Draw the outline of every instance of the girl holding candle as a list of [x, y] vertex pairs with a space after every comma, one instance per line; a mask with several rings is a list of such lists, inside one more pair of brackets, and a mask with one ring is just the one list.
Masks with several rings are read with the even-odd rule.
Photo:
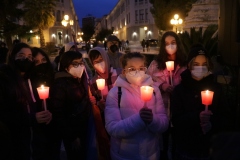
[[10, 52], [9, 52], [7, 65], [1, 66], [0, 76], [0, 96], [1, 94], [0, 103], [0, 109], [1, 107], [0, 116], [0, 120], [7, 126], [9, 130], [9, 134], [11, 138], [11, 142], [9, 142], [10, 150], [8, 157], [2, 159], [33, 159], [37, 158], [37, 153], [35, 152], [39, 145], [32, 140], [35, 138], [36, 129], [40, 123], [44, 124], [48, 124], [51, 120], [51, 113], [48, 111], [44, 111], [44, 117], [38, 117], [38, 112], [36, 112], [36, 105], [31, 90], [32, 86], [27, 74], [32, 66], [33, 62], [32, 52], [30, 46], [24, 43], [18, 43], [14, 45], [14, 46]]
[[[181, 74], [182, 80], [180, 84], [176, 86], [173, 92], [171, 100], [172, 121], [174, 128], [174, 137], [176, 145], [175, 160], [209, 160], [210, 138], [215, 134], [224, 129], [225, 124], [228, 120], [224, 118], [227, 113], [226, 104], [224, 101], [224, 97], [221, 90], [221, 86], [214, 81], [214, 76], [211, 74], [212, 66], [210, 59], [207, 53], [206, 49], [199, 44], [192, 46], [188, 58], [188, 69]], [[209, 105], [209, 110], [205, 110], [205, 106], [202, 102], [201, 92], [208, 90], [214, 92], [212, 103], [206, 103], [212, 105]], [[224, 112], [223, 107], [226, 107]]]
[[[92, 86], [91, 90], [92, 94], [96, 97], [97, 101], [97, 103], [101, 111], [103, 112], [105, 108], [105, 100], [109, 90], [113, 87], [113, 85], [116, 80], [118, 75], [117, 74], [116, 69], [113, 69], [110, 65], [109, 59], [107, 54], [105, 50], [99, 47], [95, 47], [89, 51], [89, 58], [92, 65], [95, 70], [95, 74], [91, 81]], [[97, 79], [105, 79], [105, 87], [101, 92], [98, 88], [96, 82]], [[102, 100], [101, 95], [103, 95], [103, 99]]]
[[[171, 31], [168, 31], [163, 34], [161, 41], [160, 50], [155, 60], [152, 61], [148, 68], [147, 73], [147, 74], [151, 75], [154, 83], [161, 91], [162, 96], [165, 108], [166, 108], [167, 113], [169, 120], [170, 118], [170, 106], [169, 101], [170, 95], [173, 90], [175, 86], [179, 84], [181, 80], [180, 74], [186, 69], [186, 55], [183, 48], [182, 44], [178, 36], [175, 32]], [[167, 160], [168, 158], [169, 147], [168, 146], [169, 142], [168, 141], [171, 127], [163, 135], [163, 146], [161, 155], [161, 159], [163, 159]], [[167, 61], [172, 61], [173, 63], [174, 68], [169, 70], [166, 65]], [[171, 155], [169, 158], [171, 159]]]
[[[105, 114], [106, 128], [111, 138], [111, 158], [120, 160], [127, 159], [160, 159], [159, 138], [159, 134], [167, 129], [168, 125], [168, 119], [164, 107], [160, 92], [158, 88], [154, 86], [151, 77], [145, 73], [147, 69], [146, 66], [145, 57], [139, 53], [126, 53], [121, 60], [123, 70], [122, 74], [118, 77], [113, 88], [109, 91], [106, 102]], [[146, 106], [148, 107], [144, 107], [144, 102], [141, 98], [140, 86], [152, 86], [154, 89], [154, 94], [152, 94], [151, 99], [147, 99]], [[121, 90], [121, 95], [119, 98], [119, 87]]]
[[49, 112], [47, 107], [51, 104], [49, 104], [49, 99], [46, 99], [46, 107], [44, 107], [44, 104], [42, 99], [40, 99], [39, 94], [37, 91], [37, 88], [43, 86], [52, 88], [51, 87], [53, 81], [54, 73], [54, 72], [53, 68], [48, 56], [42, 49], [35, 47], [32, 48], [33, 62], [33, 66], [32, 66], [30, 71], [28, 74], [28, 76], [32, 85], [32, 91], [34, 98], [36, 101], [36, 115], [39, 123], [33, 128], [35, 132], [33, 140], [34, 144], [35, 143], [39, 145], [34, 150], [36, 153], [35, 157], [41, 159], [45, 159], [42, 157], [48, 155], [47, 150], [48, 152], [48, 142], [49, 144], [48, 138], [49, 130], [51, 127], [51, 125], [47, 125], [43, 123], [41, 123]]
[[62, 140], [67, 154], [68, 159], [87, 159], [87, 153], [91, 153], [92, 159], [96, 159], [96, 155], [95, 152], [88, 150], [88, 144], [93, 144], [93, 138], [88, 139], [90, 135], [94, 135], [90, 131], [94, 125], [92, 122], [91, 115], [92, 117], [91, 110], [92, 105], [89, 98], [88, 89], [87, 78], [85, 70], [85, 66], [83, 60], [81, 52], [69, 51], [64, 53], [61, 57], [60, 62], [60, 70], [55, 75], [55, 79], [50, 91], [51, 104], [49, 108], [53, 115], [52, 123], [53, 131], [52, 147], [53, 158], [51, 159], [59, 158], [61, 142]]

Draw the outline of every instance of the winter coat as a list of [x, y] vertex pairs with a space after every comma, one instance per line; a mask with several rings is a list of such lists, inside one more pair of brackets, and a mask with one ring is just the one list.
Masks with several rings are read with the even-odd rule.
[[[160, 155], [159, 142], [159, 133], [163, 132], [167, 129], [168, 125], [168, 119], [164, 108], [163, 103], [159, 89], [153, 86], [154, 88], [154, 93], [151, 100], [146, 103], [147, 107], [152, 109], [153, 115], [153, 121], [147, 125], [140, 117], [139, 110], [144, 106], [144, 102], [141, 100], [140, 93], [140, 87], [135, 86], [128, 83], [126, 79], [121, 76], [119, 76], [116, 81], [116, 85], [110, 91], [107, 97], [106, 103], [105, 116], [106, 125], [105, 126], [108, 132], [111, 137], [111, 156], [113, 160], [127, 160], [125, 159], [134, 160], [132, 159], [154, 160], [159, 159]], [[149, 75], [142, 84], [147, 86], [152, 85], [152, 80]], [[122, 92], [121, 97], [120, 107], [119, 109], [118, 102], [118, 87], [121, 87]]]
[[[167, 68], [163, 70], [158, 69], [158, 65], [156, 61], [154, 59], [149, 66], [147, 72], [151, 77], [152, 75], [153, 82], [154, 80], [154, 85], [155, 85], [160, 88], [161, 91], [164, 104], [165, 107], [167, 112], [168, 117], [170, 118], [169, 95], [170, 97], [169, 93], [163, 91], [167, 88], [167, 87], [171, 85], [170, 78], [170, 73], [167, 69]], [[172, 74], [173, 86], [174, 86], [178, 85], [181, 81], [181, 76], [180, 76], [182, 72], [187, 68], [185, 67], [181, 67], [178, 65], [177, 64], [175, 71], [174, 70]]]
[[48, 109], [52, 112], [52, 121], [53, 125], [56, 129], [62, 136], [62, 138], [66, 138], [72, 140], [72, 141], [76, 139], [83, 128], [80, 126], [86, 126], [88, 117], [90, 113], [91, 105], [90, 101], [88, 97], [88, 89], [85, 82], [85, 75], [84, 73], [81, 79], [75, 78], [67, 72], [63, 71], [63, 72], [56, 73], [55, 77], [55, 81], [50, 89], [50, 94], [51, 104]]
[[[211, 74], [199, 81], [196, 80], [191, 77], [191, 73], [189, 69], [187, 69], [181, 74], [182, 82], [174, 89], [171, 100], [172, 120], [173, 125], [175, 129], [173, 134], [176, 146], [176, 149], [179, 153], [189, 157], [201, 158], [208, 157], [209, 155], [210, 140], [213, 135], [221, 131], [225, 130], [226, 125], [229, 125], [226, 115], [228, 115], [227, 106], [222, 93], [221, 86], [214, 81], [214, 76]], [[205, 90], [210, 90], [214, 92], [213, 100], [211, 105], [207, 108], [212, 111], [213, 115], [211, 115], [210, 121], [212, 126], [211, 130], [205, 134], [203, 134], [202, 129], [200, 125], [200, 119], [199, 115], [202, 110], [203, 112], [205, 107], [202, 103], [201, 98], [201, 91]]]
[[[1, 65], [0, 70], [0, 120], [8, 131], [8, 135], [11, 140], [3, 147], [9, 147], [9, 153], [5, 152], [5, 153], [0, 152], [0, 159], [11, 159], [15, 160], [20, 159], [29, 160], [31, 156], [30, 143], [31, 145], [31, 126], [37, 123], [36, 122], [34, 111], [34, 106], [29, 93], [27, 82], [17, 73], [11, 68], [7, 65]], [[1, 156], [6, 155], [6, 158]], [[2, 141], [0, 144], [3, 145]]]

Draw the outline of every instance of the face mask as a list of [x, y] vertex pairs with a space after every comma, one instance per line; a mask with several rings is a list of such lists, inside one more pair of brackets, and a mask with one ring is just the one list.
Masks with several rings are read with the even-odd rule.
[[117, 45], [113, 44], [115, 45], [111, 45], [110, 48], [111, 52], [114, 53], [117, 51], [119, 50], [117, 49], [119, 49]]
[[32, 64], [32, 60], [31, 62], [28, 58], [24, 59], [16, 59], [15, 62], [16, 67], [21, 71], [19, 72], [25, 72], [29, 70]]
[[191, 69], [191, 73], [194, 77], [201, 78], [202, 78], [207, 75], [208, 71], [207, 67], [205, 66], [195, 66], [194, 66], [192, 71]]
[[47, 63], [44, 63], [40, 64], [36, 66], [35, 65], [33, 69], [36, 74], [41, 73], [45, 73], [47, 70], [48, 64]]
[[165, 47], [165, 48], [168, 54], [172, 55], [172, 54], [176, 53], [177, 49], [177, 45], [175, 44], [173, 45], [171, 44]]
[[128, 72], [127, 74], [126, 72], [126, 79], [127, 79], [129, 83], [139, 86], [141, 85], [145, 77], [145, 72], [143, 71], [136, 71], [138, 72], [134, 75], [132, 75]]
[[80, 66], [80, 64], [77, 68], [73, 67], [69, 70], [69, 72], [72, 76], [76, 77], [81, 78], [82, 75], [85, 68], [84, 66]]
[[94, 64], [94, 66], [100, 73], [104, 73], [105, 71], [105, 62], [104, 61], [99, 63]]

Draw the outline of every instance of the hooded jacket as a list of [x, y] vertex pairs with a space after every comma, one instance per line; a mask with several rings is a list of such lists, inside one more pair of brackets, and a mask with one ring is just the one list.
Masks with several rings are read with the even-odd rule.
[[[146, 125], [140, 116], [139, 111], [144, 105], [144, 103], [141, 99], [140, 92], [140, 87], [135, 86], [127, 82], [127, 81], [121, 74], [117, 79], [115, 85], [108, 94], [106, 102], [105, 114], [106, 128], [108, 132], [111, 137], [111, 156], [113, 160], [124, 160], [128, 159], [131, 160], [136, 159], [141, 160], [154, 160], [159, 159], [160, 154], [159, 143], [159, 133], [163, 132], [167, 129], [168, 125], [168, 119], [166, 114], [161, 96], [159, 89], [153, 86], [155, 94], [153, 94], [152, 99], [148, 102], [146, 102], [147, 107], [152, 109], [153, 115], [153, 120], [150, 124]], [[145, 80], [142, 84], [148, 86], [153, 84], [151, 77], [147, 76]], [[122, 94], [121, 97], [120, 107], [119, 109], [118, 102], [118, 87], [121, 87]]]
[[[157, 62], [154, 59], [149, 66], [147, 72], [151, 77], [152, 75], [153, 82], [154, 80], [154, 85], [155, 85], [160, 88], [162, 94], [163, 102], [164, 100], [164, 105], [166, 108], [168, 117], [170, 118], [169, 95], [170, 97], [169, 93], [162, 91], [164, 90], [169, 86], [171, 85], [170, 80], [170, 74], [166, 67], [166, 69], [163, 70], [160, 70], [159, 71]], [[178, 85], [181, 81], [181, 76], [180, 76], [182, 72], [187, 68], [185, 67], [181, 67], [178, 65], [172, 75], [173, 84], [174, 86]]]
[[[99, 47], [95, 47], [89, 51], [89, 55], [91, 58], [91, 52], [92, 50], [96, 50], [100, 53], [102, 57], [104, 62], [105, 62], [105, 71], [104, 73], [100, 73], [99, 71], [95, 69], [95, 75], [92, 79], [91, 81], [94, 88], [94, 91], [92, 90], [93, 93], [95, 93], [97, 94], [92, 94], [95, 95], [97, 97], [101, 97], [101, 93], [99, 92], [97, 93], [95, 92], [99, 91], [98, 90], [96, 82], [97, 79], [101, 78], [105, 79], [105, 88], [102, 92], [104, 97], [106, 97], [108, 93], [108, 92], [112, 87], [117, 78], [116, 70], [111, 67], [110, 65], [109, 58], [105, 50]], [[90, 63], [94, 66], [91, 60], [90, 59]]]
[[[227, 119], [228, 111], [225, 99], [222, 91], [221, 86], [214, 81], [214, 76], [211, 74], [198, 81], [192, 78], [189, 68], [181, 74], [182, 82], [177, 86], [175, 88], [172, 95], [171, 102], [172, 117], [172, 121], [174, 128], [174, 138], [176, 142], [176, 150], [182, 154], [192, 158], [196, 157], [201, 158], [205, 158], [209, 156], [210, 138], [215, 134], [219, 132], [225, 130], [229, 130], [225, 127], [228, 125], [229, 127], [229, 119]], [[201, 91], [209, 90], [214, 92], [213, 100], [211, 105], [207, 108], [214, 114], [210, 116], [210, 120], [212, 127], [210, 131], [203, 135], [202, 129], [200, 125], [200, 119], [199, 115], [202, 110], [203, 112], [205, 107], [202, 103], [201, 98]]]

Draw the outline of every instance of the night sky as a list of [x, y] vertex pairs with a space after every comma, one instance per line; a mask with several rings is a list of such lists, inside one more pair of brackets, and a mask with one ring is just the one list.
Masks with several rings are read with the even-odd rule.
[[101, 18], [103, 15], [107, 14], [111, 13], [110, 12], [114, 7], [117, 4], [118, 0], [73, 0], [73, 1], [75, 8], [76, 13], [77, 13], [80, 25], [81, 27], [82, 22], [82, 18], [86, 17], [89, 13], [97, 18]]

